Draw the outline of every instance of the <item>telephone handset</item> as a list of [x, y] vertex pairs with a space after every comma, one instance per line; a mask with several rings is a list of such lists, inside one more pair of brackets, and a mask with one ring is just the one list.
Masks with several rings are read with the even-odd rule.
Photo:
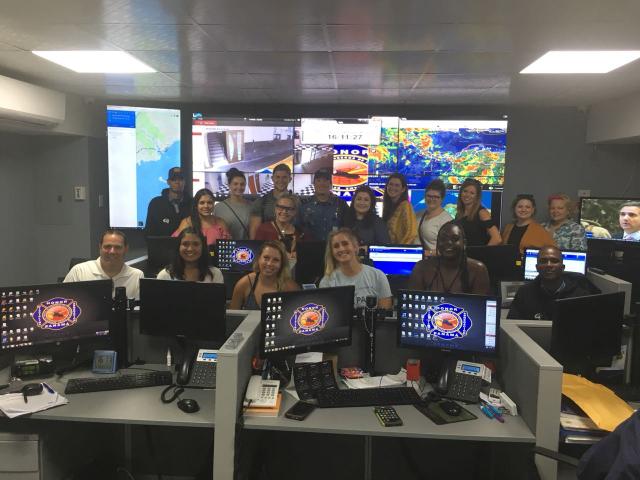
[[216, 377], [217, 369], [218, 351], [209, 349], [199, 349], [194, 358], [190, 361], [184, 361], [179, 370], [176, 381], [177, 384], [190, 388], [216, 388]]
[[274, 407], [277, 402], [278, 392], [280, 384], [279, 380], [263, 380], [260, 375], [252, 375], [248, 384], [243, 406], [260, 407]]
[[458, 400], [469, 403], [477, 403], [481, 389], [483, 380], [490, 384], [491, 380], [491, 371], [485, 365], [461, 360], [456, 363], [455, 368], [452, 366], [444, 369], [441, 375], [436, 388], [442, 395], [448, 398]]

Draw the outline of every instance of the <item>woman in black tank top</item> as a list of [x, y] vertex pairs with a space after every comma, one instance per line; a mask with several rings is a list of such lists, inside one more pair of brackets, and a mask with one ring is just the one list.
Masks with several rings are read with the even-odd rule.
[[277, 241], [266, 241], [261, 247], [253, 266], [254, 271], [241, 278], [234, 287], [230, 309], [259, 310], [263, 293], [298, 290], [298, 286], [290, 277], [290, 268], [288, 260], [288, 256], [282, 243]]

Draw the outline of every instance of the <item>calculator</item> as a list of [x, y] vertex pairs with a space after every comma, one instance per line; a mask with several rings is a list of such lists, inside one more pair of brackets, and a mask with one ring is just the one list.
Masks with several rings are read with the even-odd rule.
[[382, 425], [386, 427], [397, 426], [403, 425], [402, 419], [398, 415], [394, 407], [388, 406], [383, 406], [374, 408], [374, 413]]

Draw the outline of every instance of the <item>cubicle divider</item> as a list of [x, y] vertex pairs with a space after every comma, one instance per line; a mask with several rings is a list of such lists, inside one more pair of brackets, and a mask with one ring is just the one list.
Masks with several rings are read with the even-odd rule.
[[[558, 444], [562, 373], [562, 367], [533, 339], [522, 329], [536, 322], [514, 320], [503, 322], [498, 363], [504, 390], [518, 404], [520, 415], [530, 430], [534, 433], [536, 445], [556, 451]], [[238, 420], [241, 413], [243, 395], [251, 373], [251, 358], [257, 352], [260, 330], [260, 312], [250, 311], [235, 331], [220, 350], [219, 356], [216, 397], [214, 457], [213, 469], [216, 480], [233, 479]], [[378, 340], [378, 353], [380, 371], [392, 371], [403, 365], [406, 358], [415, 356], [419, 352], [395, 348], [395, 321], [381, 323]], [[535, 459], [541, 476], [544, 480], [555, 480], [557, 476], [556, 464], [551, 460]], [[361, 340], [355, 340], [350, 350], [346, 347], [341, 350], [352, 353], [343, 361], [348, 363], [357, 360]], [[550, 327], [543, 322], [537, 322], [541, 329]], [[359, 326], [354, 333], [358, 336]], [[229, 312], [236, 315], [242, 312]]]

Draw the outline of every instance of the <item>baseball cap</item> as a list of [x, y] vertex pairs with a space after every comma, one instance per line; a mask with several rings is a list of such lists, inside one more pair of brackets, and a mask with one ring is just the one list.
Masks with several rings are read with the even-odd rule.
[[326, 167], [325, 167], [318, 169], [314, 174], [314, 178], [313, 176], [314, 181], [317, 179], [323, 179], [332, 180], [332, 177], [333, 173], [331, 169]]
[[184, 179], [184, 176], [180, 167], [174, 167], [169, 170], [168, 175], [168, 180], [180, 179]]

